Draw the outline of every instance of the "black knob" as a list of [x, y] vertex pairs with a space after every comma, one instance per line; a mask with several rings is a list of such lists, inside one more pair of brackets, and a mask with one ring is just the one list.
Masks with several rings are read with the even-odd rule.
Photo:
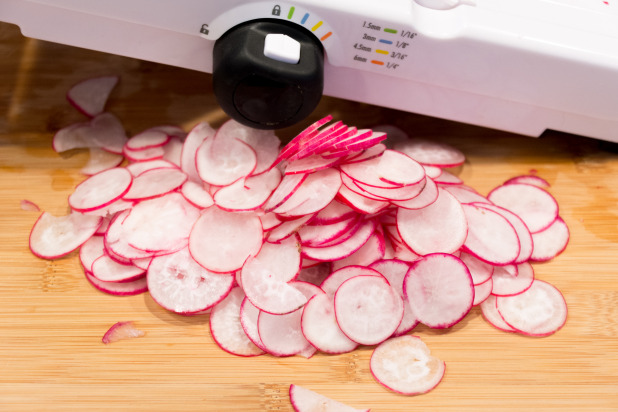
[[[276, 129], [293, 125], [301, 121], [313, 111], [321, 99], [323, 88], [323, 49], [321, 44], [313, 34], [301, 26], [281, 20], [256, 20], [232, 28], [215, 42], [213, 56], [213, 87], [215, 95], [221, 107], [230, 117], [247, 126], [262, 129]], [[265, 56], [265, 46], [266, 36], [275, 34], [287, 36], [300, 45], [300, 57], [296, 63]]]

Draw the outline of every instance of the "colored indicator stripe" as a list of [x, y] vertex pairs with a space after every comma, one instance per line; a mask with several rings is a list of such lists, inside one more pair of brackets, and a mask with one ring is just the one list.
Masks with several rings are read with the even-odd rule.
[[330, 37], [332, 34], [332, 32], [329, 32], [327, 33], [323, 36], [322, 36], [320, 40], [323, 41]]
[[397, 30], [388, 28], [384, 28], [384, 31], [388, 33], [397, 34]]
[[388, 44], [390, 44], [388, 45], [393, 44], [393, 42], [389, 40], [381, 39], [378, 41], [381, 43]]
[[375, 51], [380, 54], [387, 55], [389, 54], [389, 52], [384, 50], [376, 49]]
[[320, 21], [314, 25], [311, 29], [311, 31], [316, 31], [323, 23], [324, 22]]
[[375, 60], [372, 60], [371, 63], [373, 64], [380, 65], [380, 66], [384, 65], [384, 62]]
[[309, 13], [306, 13], [303, 17], [301, 21], [301, 24], [305, 24], [308, 19], [310, 15]]
[[292, 18], [295, 11], [295, 7], [291, 6], [287, 18], [290, 19]]

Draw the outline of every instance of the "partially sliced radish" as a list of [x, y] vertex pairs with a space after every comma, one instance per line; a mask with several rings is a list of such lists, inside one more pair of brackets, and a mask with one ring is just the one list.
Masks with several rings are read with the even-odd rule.
[[245, 295], [240, 287], [234, 287], [226, 297], [218, 304], [214, 306], [210, 314], [209, 323], [211, 334], [216, 343], [224, 350], [234, 355], [247, 357], [260, 355], [265, 352], [254, 344], [247, 336], [241, 325], [240, 317], [241, 305]]
[[84, 212], [100, 208], [108, 205], [121, 197], [128, 191], [132, 184], [133, 178], [129, 172], [124, 168], [116, 167], [118, 168], [109, 169], [92, 176], [80, 183], [69, 197], [68, 201], [73, 210]]
[[120, 340], [137, 338], [145, 336], [145, 332], [140, 330], [135, 327], [133, 322], [129, 321], [119, 322], [113, 325], [109, 329], [102, 338], [102, 342], [105, 344], [109, 344]]
[[301, 321], [302, 332], [306, 339], [316, 348], [322, 352], [332, 354], [338, 354], [350, 352], [356, 348], [358, 344], [346, 336], [341, 330], [336, 320], [333, 299], [323, 292], [315, 295], [304, 305]]
[[432, 328], [448, 328], [459, 322], [471, 309], [474, 299], [474, 290], [471, 275], [464, 263], [457, 257], [447, 254], [431, 254], [418, 261], [413, 263], [404, 281], [404, 291], [412, 311], [416, 315], [420, 322]]
[[289, 389], [289, 397], [295, 412], [317, 412], [321, 411], [336, 412], [369, 412], [369, 409], [356, 409], [337, 401], [303, 387], [292, 384]]
[[373, 345], [381, 343], [393, 334], [400, 324], [404, 313], [403, 300], [394, 288], [381, 276], [361, 276], [351, 277], [340, 285], [335, 294], [334, 304], [336, 319], [339, 326], [345, 335], [355, 342], [366, 345]]
[[119, 81], [119, 76], [101, 76], [84, 80], [71, 87], [67, 93], [67, 100], [76, 108], [81, 112], [89, 117], [93, 117], [103, 112], [108, 99], [112, 91]]
[[517, 295], [505, 297], [497, 297], [496, 302], [498, 311], [506, 323], [514, 329], [529, 336], [547, 336], [552, 334], [559, 330], [565, 324], [567, 317], [567, 306], [563, 296], [557, 288], [547, 282], [535, 279], [532, 285], [524, 292]]
[[401, 238], [410, 249], [416, 253], [422, 255], [433, 253], [451, 253], [459, 249], [465, 242], [468, 232], [468, 223], [462, 206], [457, 199], [443, 189], [439, 189], [439, 194], [437, 200], [428, 206], [420, 210], [398, 209], [397, 214], [397, 228]]
[[534, 268], [527, 262], [517, 265], [517, 273], [514, 275], [508, 272], [502, 267], [497, 267], [494, 271], [492, 278], [492, 294], [498, 296], [511, 296], [519, 294], [530, 288], [534, 280]]
[[564, 251], [569, 242], [570, 234], [568, 227], [565, 222], [561, 217], [558, 217], [549, 227], [532, 235], [534, 247], [530, 259], [534, 261], [547, 261], [555, 257]]
[[46, 259], [56, 259], [65, 256], [78, 248], [90, 238], [95, 233], [102, 222], [102, 218], [98, 216], [92, 216], [74, 212], [64, 216], [55, 216], [45, 211], [36, 221], [31, 231], [29, 238], [29, 245], [30, 249], [35, 256]]
[[426, 393], [436, 387], [443, 378], [445, 370], [445, 362], [431, 355], [430, 351], [426, 345], [419, 337], [410, 335], [403, 336], [389, 339], [374, 349], [370, 361], [370, 370], [376, 381], [391, 391], [406, 395], [416, 395]]
[[214, 273], [206, 269], [193, 259], [186, 248], [177, 252], [154, 258], [148, 269], [147, 276], [149, 292], [153, 299], [165, 309], [181, 314], [193, 314], [207, 310], [225, 298], [233, 287], [234, 277], [230, 275]]
[[130, 188], [122, 197], [126, 200], [140, 200], [147, 199], [162, 195], [173, 191], [183, 185], [187, 180], [187, 175], [179, 169], [165, 168], [147, 170], [133, 179], [133, 182]]
[[189, 248], [194, 259], [207, 269], [216, 272], [232, 272], [240, 269], [248, 257], [257, 254], [262, 246], [263, 232], [260, 220], [255, 214], [242, 214], [227, 212], [213, 206], [203, 211], [195, 223], [189, 237]]
[[535, 233], [543, 230], [550, 226], [558, 216], [558, 204], [554, 197], [545, 190], [536, 186], [518, 183], [513, 183], [500, 186], [491, 191], [487, 197], [490, 201], [511, 211], [520, 217], [528, 227], [531, 233]]

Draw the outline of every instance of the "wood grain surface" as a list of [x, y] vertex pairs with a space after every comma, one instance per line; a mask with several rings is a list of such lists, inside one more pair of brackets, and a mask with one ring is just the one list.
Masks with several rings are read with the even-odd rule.
[[[552, 131], [537, 139], [326, 97], [307, 123], [278, 132], [282, 139], [288, 139], [311, 121], [327, 114], [359, 128], [393, 123], [415, 136], [451, 143], [467, 154], [466, 165], [456, 171], [463, 180], [484, 194], [510, 177], [535, 171], [551, 183], [551, 192], [559, 201], [561, 214], [571, 229], [571, 241], [565, 252], [553, 261], [534, 265], [537, 277], [551, 282], [563, 292], [570, 310], [565, 328], [546, 338], [531, 338], [498, 331], [484, 321], [477, 307], [453, 329], [439, 331], [420, 326], [412, 332], [426, 342], [434, 355], [446, 361], [447, 369], [443, 382], [429, 394], [409, 398], [389, 392], [372, 379], [368, 365], [371, 348], [365, 347], [339, 357], [319, 354], [310, 359], [270, 357], [242, 358], [229, 355], [214, 344], [208, 328], [208, 316], [184, 317], [162, 310], [147, 294], [118, 298], [98, 292], [86, 281], [75, 254], [55, 261], [38, 260], [28, 250], [28, 234], [39, 213], [21, 210], [20, 201], [26, 198], [55, 215], [67, 212], [67, 196], [83, 177], [78, 170], [86, 163], [86, 153], [59, 156], [50, 147], [52, 134], [61, 127], [85, 119], [65, 101], [65, 93], [74, 82], [100, 74], [119, 74], [122, 80], [110, 99], [108, 109], [120, 117], [130, 135], [154, 125], [177, 124], [187, 129], [202, 119], [218, 126], [227, 118], [215, 103], [210, 84], [211, 75], [23, 38], [16, 27], [0, 23], [0, 411], [292, 411], [286, 389], [293, 382], [356, 407], [370, 408], [375, 412], [400, 411], [618, 411], [618, 145]], [[113, 323], [130, 319], [147, 334], [141, 338], [103, 345], [100, 338]]]

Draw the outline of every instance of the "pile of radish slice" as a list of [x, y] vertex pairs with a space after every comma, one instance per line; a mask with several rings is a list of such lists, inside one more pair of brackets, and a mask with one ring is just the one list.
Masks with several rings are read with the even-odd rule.
[[466, 159], [459, 150], [443, 144], [412, 139], [393, 126], [361, 131], [326, 117], [307, 128], [283, 148], [275, 133], [250, 129], [230, 119], [217, 130], [202, 122], [188, 132], [173, 126], [156, 126], [129, 137], [115, 115], [104, 111], [105, 102], [118, 80], [113, 76], [86, 80], [69, 91], [69, 101], [90, 117], [87, 121], [62, 128], [53, 138], [53, 147], [58, 153], [78, 148], [91, 150], [91, 160], [83, 170], [88, 176], [67, 199], [72, 213], [62, 217], [43, 212], [30, 233], [30, 248], [36, 256], [47, 259], [61, 258], [78, 249], [86, 277], [97, 289], [116, 295], [130, 295], [148, 292], [161, 307], [184, 316], [208, 313], [212, 337], [223, 350], [238, 355], [311, 356], [318, 351], [330, 354], [346, 353], [361, 345], [376, 346], [370, 368], [377, 381], [395, 392], [412, 395], [427, 392], [439, 383], [445, 371], [444, 362], [432, 357], [421, 339], [408, 334], [419, 322], [431, 328], [449, 328], [461, 321], [473, 306], [479, 305], [486, 320], [499, 329], [536, 337], [555, 333], [566, 322], [567, 308], [561, 293], [549, 283], [535, 279], [532, 261], [547, 261], [564, 251], [570, 234], [547, 182], [535, 175], [513, 177], [483, 197], [447, 169], [462, 165]]

